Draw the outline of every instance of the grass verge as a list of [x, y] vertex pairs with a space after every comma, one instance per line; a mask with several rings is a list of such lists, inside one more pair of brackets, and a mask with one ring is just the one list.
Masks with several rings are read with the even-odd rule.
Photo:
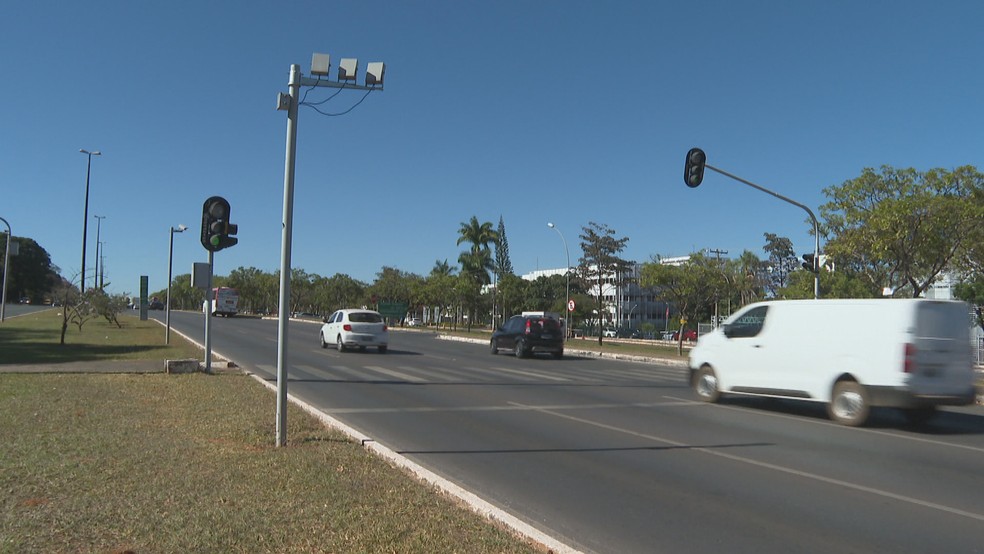
[[276, 398], [251, 378], [234, 374], [150, 375], [0, 374], [0, 490], [4, 490], [0, 545], [2, 552], [533, 552], [531, 546], [381, 460], [295, 407], [289, 407], [288, 447], [274, 448]]
[[64, 363], [73, 361], [171, 359], [203, 357], [203, 350], [171, 333], [171, 345], [165, 345], [165, 328], [153, 320], [141, 321], [137, 316], [123, 315], [118, 319], [123, 327], [118, 327], [102, 318], [90, 320], [84, 324], [81, 330], [70, 324], [66, 332], [65, 345], [60, 344], [61, 307], [7, 319], [0, 327], [0, 342], [2, 349], [0, 364]]
[[[276, 396], [251, 378], [238, 374], [0, 374], [0, 505], [0, 552], [477, 552], [539, 552], [537, 548], [380, 459], [296, 407], [288, 406], [288, 447], [274, 447]], [[0, 328], [2, 364], [53, 363], [85, 360], [201, 358], [201, 351], [174, 333], [169, 347], [163, 346], [163, 328], [155, 322], [124, 317], [122, 329], [93, 319], [80, 331], [71, 327], [64, 347], [58, 344], [60, 317], [55, 310], [6, 320]]]

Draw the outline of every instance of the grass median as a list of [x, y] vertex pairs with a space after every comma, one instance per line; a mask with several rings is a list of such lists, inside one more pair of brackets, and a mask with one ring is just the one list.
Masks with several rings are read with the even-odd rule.
[[[288, 407], [288, 447], [274, 448], [276, 396], [249, 377], [238, 374], [0, 374], [0, 488], [5, 493], [0, 524], [0, 552], [538, 552], [535, 547], [371, 454], [294, 406]], [[24, 342], [46, 342], [47, 333], [40, 322], [15, 317], [0, 325], [1, 348]], [[77, 332], [67, 344], [88, 355], [119, 356], [119, 348], [102, 349]], [[155, 346], [163, 341], [159, 324], [149, 343], [130, 342], [135, 351], [167, 355]], [[123, 333], [143, 326], [134, 318], [125, 318]], [[47, 348], [58, 348], [56, 317], [52, 338]], [[96, 337], [107, 332], [89, 322]], [[19, 344], [22, 352], [38, 347]], [[172, 334], [172, 344], [185, 342]]]

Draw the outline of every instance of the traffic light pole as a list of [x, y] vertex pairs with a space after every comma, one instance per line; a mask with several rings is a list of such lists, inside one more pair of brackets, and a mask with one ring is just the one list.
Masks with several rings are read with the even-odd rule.
[[209, 251], [208, 256], [208, 286], [206, 290], [206, 305], [202, 307], [205, 319], [204, 328], [205, 358], [204, 365], [206, 374], [211, 374], [211, 325], [212, 315], [213, 293], [212, 285], [213, 277], [213, 262], [214, 252]]
[[[814, 255], [819, 265], [819, 230], [818, 221], [811, 209], [805, 205], [795, 201], [782, 195], [722, 170], [715, 167], [705, 162], [703, 166], [725, 176], [733, 179], [765, 193], [769, 194], [779, 199], [799, 207], [807, 212], [813, 222], [815, 238], [815, 246]], [[814, 272], [814, 297], [819, 299], [819, 271]]]

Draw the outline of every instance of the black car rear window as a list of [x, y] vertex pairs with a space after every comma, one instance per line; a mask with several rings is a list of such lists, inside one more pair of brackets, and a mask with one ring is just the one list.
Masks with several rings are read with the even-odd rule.
[[356, 323], [378, 323], [382, 322], [382, 318], [379, 314], [366, 312], [357, 312], [349, 314], [349, 321]]

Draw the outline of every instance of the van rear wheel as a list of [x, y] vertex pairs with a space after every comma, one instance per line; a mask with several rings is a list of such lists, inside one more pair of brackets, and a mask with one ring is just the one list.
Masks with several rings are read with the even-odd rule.
[[859, 383], [852, 381], [842, 381], [834, 384], [831, 400], [828, 406], [828, 415], [834, 421], [840, 424], [853, 427], [861, 426], [867, 421], [870, 411], [870, 406], [866, 390]]
[[694, 379], [693, 386], [695, 392], [700, 399], [706, 402], [713, 403], [718, 402], [720, 395], [716, 374], [710, 366], [704, 365], [698, 371]]

